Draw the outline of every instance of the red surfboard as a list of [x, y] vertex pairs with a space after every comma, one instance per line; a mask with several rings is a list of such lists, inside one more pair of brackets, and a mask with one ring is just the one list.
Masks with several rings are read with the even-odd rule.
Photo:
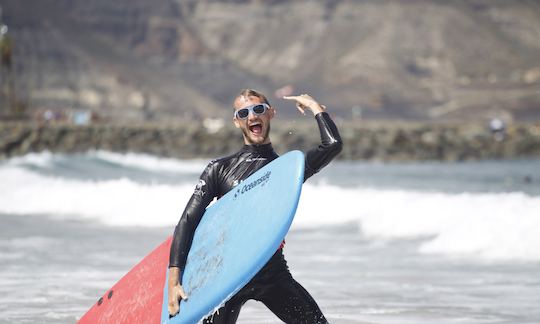
[[[151, 323], [159, 324], [161, 316], [162, 308], [164, 285], [169, 258], [170, 248], [172, 237], [170, 237], [149, 254], [99, 299], [93, 307], [77, 322], [81, 324], [100, 323]], [[133, 312], [127, 311], [129, 309], [138, 310]]]

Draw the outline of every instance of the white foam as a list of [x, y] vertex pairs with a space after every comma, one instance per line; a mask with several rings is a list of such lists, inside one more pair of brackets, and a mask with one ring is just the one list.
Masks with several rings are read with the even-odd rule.
[[193, 191], [194, 185], [186, 184], [176, 186], [160, 184], [140, 184], [128, 179], [123, 179], [103, 181], [85, 181], [43, 176], [23, 169], [12, 167], [2, 167], [0, 171], [0, 212], [11, 214], [44, 214], [95, 219], [107, 225], [134, 226], [160, 226], [171, 225], [178, 221], [184, 206]]
[[[166, 158], [137, 153], [117, 153], [100, 150], [80, 154], [83, 158], [90, 159], [96, 159], [122, 167], [126, 167], [155, 172], [168, 172], [183, 173], [200, 174], [205, 166], [209, 161], [200, 159], [186, 160], [181, 160], [170, 158]], [[22, 156], [9, 159], [7, 164], [11, 166], [30, 165], [37, 167], [44, 168], [50, 167], [56, 162], [60, 160], [69, 160], [71, 155], [65, 154], [53, 154], [48, 151], [37, 153], [30, 153]]]
[[425, 237], [426, 241], [420, 248], [420, 252], [479, 258], [493, 260], [540, 260], [540, 197], [531, 197], [521, 193], [475, 194], [468, 193], [454, 194], [421, 192], [397, 190], [347, 189], [325, 185], [318, 186], [305, 184], [293, 228], [316, 227], [339, 223], [357, 223], [365, 236], [377, 239], [393, 239]]
[[[356, 224], [365, 236], [374, 240], [424, 238], [424, 242], [420, 247], [420, 252], [495, 260], [540, 260], [540, 197], [517, 193], [469, 193], [455, 194], [401, 190], [354, 188], [345, 188], [323, 184], [315, 185], [308, 183], [304, 187], [302, 197], [293, 228], [319, 227], [349, 223]], [[46, 176], [30, 170], [16, 163], [23, 161], [47, 165], [55, 155], [44, 153], [40, 155], [28, 155], [18, 160], [13, 159], [0, 166], [0, 212], [14, 215], [39, 214], [90, 219], [112, 226], [172, 226], [176, 224], [196, 183], [162, 184], [142, 184], [126, 178], [110, 180], [95, 181]], [[158, 161], [137, 155], [120, 155], [99, 152], [93, 153], [111, 161], [117, 159], [122, 163], [151, 168]], [[186, 170], [182, 161], [172, 161], [171, 167]], [[192, 166], [199, 174], [204, 164]], [[168, 166], [161, 167], [164, 171]]]
[[27, 164], [34, 165], [38, 167], [42, 167], [45, 168], [50, 166], [52, 161], [55, 159], [55, 155], [54, 155], [48, 151], [37, 153], [29, 153], [23, 156], [18, 157], [14, 157], [8, 160], [8, 164], [14, 166], [23, 164]]
[[86, 153], [90, 156], [94, 156], [102, 160], [123, 166], [136, 168], [155, 172], [159, 171], [193, 173], [200, 174], [208, 161], [200, 160], [181, 160], [170, 158], [163, 158], [144, 154], [134, 153], [128, 153], [122, 154], [104, 151], [96, 151], [94, 152]]

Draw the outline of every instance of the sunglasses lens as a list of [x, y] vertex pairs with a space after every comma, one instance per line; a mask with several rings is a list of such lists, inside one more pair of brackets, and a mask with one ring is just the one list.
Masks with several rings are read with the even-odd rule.
[[243, 119], [247, 118], [249, 114], [249, 110], [247, 108], [243, 108], [243, 109], [238, 110], [237, 113], [238, 118]]
[[257, 114], [263, 114], [265, 111], [265, 106], [263, 105], [258, 105], [253, 107], [253, 112]]

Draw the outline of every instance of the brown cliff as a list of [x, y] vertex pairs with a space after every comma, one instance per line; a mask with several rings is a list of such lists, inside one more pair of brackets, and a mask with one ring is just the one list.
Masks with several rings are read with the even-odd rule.
[[90, 109], [112, 120], [166, 120], [171, 118], [220, 116], [229, 120], [231, 99], [242, 87], [254, 87], [270, 93], [283, 85], [292, 84], [298, 92], [310, 92], [344, 118], [351, 117], [351, 107], [360, 107], [363, 116], [369, 118], [421, 120], [484, 120], [495, 115], [510, 120], [539, 120], [540, 113], [540, 5], [537, 1], [471, 0], [444, 1], [440, 0], [288, 1], [252, 1], [134, 0], [127, 2], [96, 0], [3, 0], [3, 16], [16, 43], [15, 62], [20, 93], [29, 96], [33, 108], [56, 107], [71, 109]]

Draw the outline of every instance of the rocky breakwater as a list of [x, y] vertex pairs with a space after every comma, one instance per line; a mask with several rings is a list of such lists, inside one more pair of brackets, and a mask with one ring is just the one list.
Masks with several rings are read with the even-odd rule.
[[[138, 125], [93, 125], [85, 126], [63, 125], [50, 125], [46, 126], [27, 123], [0, 123], [0, 159], [35, 152], [48, 151], [58, 153], [74, 153], [92, 150], [104, 150], [116, 152], [133, 152], [180, 158], [213, 158], [234, 152], [241, 146], [242, 140], [240, 132], [232, 127], [224, 127], [216, 131], [210, 130], [197, 123], [179, 123], [172, 125], [142, 124]], [[370, 123], [366, 124], [344, 122], [339, 124], [345, 146], [339, 158], [350, 160], [380, 160], [384, 161], [401, 160], [458, 160], [510, 158], [540, 158], [540, 124], [514, 124], [506, 128], [503, 136], [495, 136], [485, 125], [473, 124], [462, 125], [438, 124], [427, 125], [423, 124]], [[292, 121], [276, 124], [272, 131], [272, 141], [277, 152], [282, 153], [292, 149], [305, 149], [317, 145], [319, 136], [311, 123], [305, 124]]]
[[498, 133], [493, 132], [484, 124], [446, 124], [424, 125], [405, 124], [401, 125], [375, 125], [343, 127], [343, 134], [346, 149], [342, 152], [342, 158], [349, 159], [381, 160], [385, 161], [398, 160], [430, 160], [453, 161], [489, 159], [536, 158], [540, 157], [540, 124], [527, 124], [513, 125]]

